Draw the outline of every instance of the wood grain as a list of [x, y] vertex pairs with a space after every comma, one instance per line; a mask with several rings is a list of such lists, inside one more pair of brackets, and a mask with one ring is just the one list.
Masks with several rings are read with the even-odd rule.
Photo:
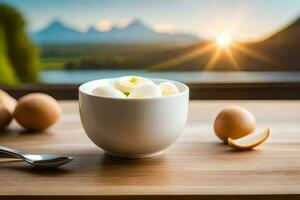
[[[183, 134], [176, 144], [169, 148], [161, 155], [152, 159], [134, 160], [126, 160], [113, 158], [106, 155], [89, 140], [81, 126], [78, 111], [78, 103], [74, 101], [61, 101], [60, 104], [63, 110], [63, 114], [58, 124], [43, 132], [26, 132], [14, 122], [7, 130], [0, 134], [0, 145], [16, 148], [37, 153], [51, 153], [74, 156], [75, 160], [71, 163], [59, 169], [53, 170], [41, 170], [19, 162], [7, 162], [7, 159], [0, 158], [0, 199], [98, 199], [151, 199], [155, 198], [168, 199], [268, 199], [279, 199], [283, 198], [296, 199], [300, 198], [300, 101], [191, 101], [190, 106], [189, 119]], [[244, 106], [253, 112], [257, 118], [258, 127], [272, 127], [271, 136], [267, 142], [255, 150], [244, 152], [238, 152], [221, 143], [214, 134], [212, 128], [213, 119], [222, 107], [233, 104]]]

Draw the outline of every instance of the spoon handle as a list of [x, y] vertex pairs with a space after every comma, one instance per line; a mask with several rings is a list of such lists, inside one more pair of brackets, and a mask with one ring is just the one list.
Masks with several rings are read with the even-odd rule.
[[22, 155], [23, 153], [15, 149], [11, 149], [3, 146], [0, 146], [0, 154], [4, 155], [3, 154], [12, 157], [10, 156], [17, 157], [22, 157], [20, 158], [24, 157]]

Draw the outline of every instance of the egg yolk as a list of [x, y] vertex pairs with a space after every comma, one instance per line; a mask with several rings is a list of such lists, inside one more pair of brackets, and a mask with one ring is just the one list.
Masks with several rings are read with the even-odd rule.
[[138, 80], [138, 78], [136, 77], [132, 77], [130, 80], [131, 83], [133, 84], [137, 84]]
[[169, 94], [170, 93], [166, 90], [162, 92], [163, 97], [164, 96], [168, 96]]

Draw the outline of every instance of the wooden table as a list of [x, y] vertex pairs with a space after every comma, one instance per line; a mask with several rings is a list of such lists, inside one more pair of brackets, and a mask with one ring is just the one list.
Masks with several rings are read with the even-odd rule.
[[[90, 199], [151, 199], [155, 198], [176, 199], [264, 199], [270, 197], [277, 199], [284, 198], [295, 199], [300, 199], [300, 101], [191, 101], [190, 105], [189, 120], [182, 136], [177, 143], [168, 149], [161, 155], [152, 159], [136, 160], [125, 160], [113, 158], [106, 155], [91, 142], [85, 134], [81, 126], [78, 111], [77, 101], [63, 101], [59, 103], [64, 111], [59, 123], [42, 133], [25, 132], [14, 122], [7, 131], [0, 135], [0, 145], [8, 146], [38, 153], [44, 152], [69, 155], [75, 158], [73, 162], [57, 170], [43, 170], [32, 167], [25, 163], [15, 162], [10, 162], [6, 159], [0, 159], [0, 199]], [[255, 150], [244, 152], [237, 152], [222, 144], [213, 133], [212, 126], [213, 120], [219, 110], [225, 106], [234, 104], [241, 105], [251, 110], [257, 118], [259, 127], [272, 127], [271, 136], [267, 142]]]

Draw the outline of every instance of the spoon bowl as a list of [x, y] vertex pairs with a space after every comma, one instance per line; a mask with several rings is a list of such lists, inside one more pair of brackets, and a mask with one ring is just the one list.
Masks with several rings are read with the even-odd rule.
[[73, 158], [71, 157], [63, 156], [49, 155], [41, 154], [43, 155], [31, 154], [25, 154], [27, 155], [23, 155], [24, 159], [24, 161], [35, 166], [40, 167], [58, 167], [67, 163], [73, 160]]
[[0, 153], [3, 155], [7, 155], [7, 157], [11, 158], [11, 157], [23, 159], [26, 162], [37, 167], [45, 167], [49, 168], [58, 167], [72, 161], [73, 159], [72, 157], [64, 156], [51, 155], [43, 154], [32, 154], [24, 152], [18, 150], [0, 146]]

